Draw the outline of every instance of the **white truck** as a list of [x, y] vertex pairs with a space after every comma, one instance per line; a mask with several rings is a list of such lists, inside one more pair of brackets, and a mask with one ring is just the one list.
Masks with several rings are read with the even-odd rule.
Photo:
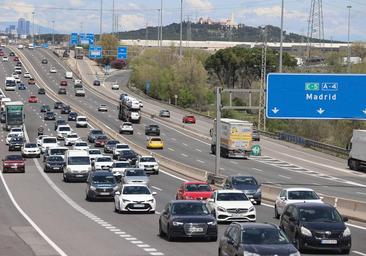
[[353, 130], [353, 135], [350, 142], [349, 147], [350, 151], [348, 161], [348, 165], [351, 170], [353, 170], [358, 171], [361, 167], [362, 166], [366, 166], [366, 130]]
[[[252, 140], [253, 124], [247, 121], [238, 120], [234, 119], [222, 118], [221, 121], [221, 128], [220, 139], [221, 143], [220, 148], [220, 155], [227, 158], [231, 157], [240, 158], [246, 158], [250, 155], [252, 146]], [[211, 143], [211, 151], [214, 155], [216, 152], [216, 119], [214, 121], [213, 129], [210, 130], [210, 134], [212, 138]]]

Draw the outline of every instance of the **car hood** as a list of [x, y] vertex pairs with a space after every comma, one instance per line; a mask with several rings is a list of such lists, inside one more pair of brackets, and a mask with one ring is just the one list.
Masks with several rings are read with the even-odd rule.
[[137, 182], [142, 183], [146, 183], [150, 180], [149, 179], [148, 177], [140, 176], [127, 176], [129, 177], [124, 177], [124, 181], [127, 183]]
[[65, 163], [62, 161], [48, 161], [47, 164], [52, 165], [62, 165]]
[[199, 199], [201, 198], [205, 199], [211, 197], [211, 196], [213, 192], [211, 191], [201, 191], [199, 192], [184, 192], [184, 195], [195, 199]]
[[121, 195], [121, 199], [123, 199], [133, 201], [145, 201], [150, 200], [154, 198], [151, 194], [136, 194], [138, 195], [134, 194], [132, 195], [123, 194]]
[[306, 228], [310, 230], [325, 231], [344, 231], [345, 229], [346, 228], [344, 223], [342, 222], [303, 222], [302, 225]]
[[257, 191], [258, 187], [257, 185], [233, 185], [234, 189], [240, 190], [245, 192], [246, 193], [250, 192], [248, 191], [255, 193]]
[[226, 209], [233, 208], [246, 208], [248, 209], [254, 205], [248, 200], [249, 201], [216, 201], [216, 205], [222, 207]]
[[4, 163], [7, 164], [15, 164], [24, 163], [24, 161], [20, 160], [5, 160]]
[[313, 200], [288, 200], [287, 199], [286, 204], [299, 203], [304, 202], [304, 203], [308, 202], [315, 203], [323, 203], [321, 199], [315, 199]]
[[245, 245], [244, 246], [244, 250], [249, 252], [254, 253], [261, 255], [289, 255], [292, 253], [298, 252], [292, 244], [275, 244], [271, 245], [261, 244], [247, 244]]
[[106, 183], [92, 183], [93, 186], [99, 188], [111, 188], [116, 186], [118, 184], [114, 183], [116, 184]]
[[187, 223], [205, 223], [213, 221], [215, 221], [215, 218], [211, 215], [201, 215], [203, 216], [197, 215], [175, 215], [173, 216], [172, 217], [172, 221], [175, 221]]

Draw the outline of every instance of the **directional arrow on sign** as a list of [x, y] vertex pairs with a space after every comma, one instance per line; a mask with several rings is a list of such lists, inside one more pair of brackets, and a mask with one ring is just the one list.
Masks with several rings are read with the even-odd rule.
[[272, 109], [272, 112], [275, 114], [277, 114], [279, 111], [280, 110], [276, 107]]
[[366, 109], [365, 109], [361, 111], [364, 112], [362, 113], [366, 114]]
[[324, 113], [326, 111], [324, 109], [320, 108], [316, 111], [320, 114], [320, 115]]

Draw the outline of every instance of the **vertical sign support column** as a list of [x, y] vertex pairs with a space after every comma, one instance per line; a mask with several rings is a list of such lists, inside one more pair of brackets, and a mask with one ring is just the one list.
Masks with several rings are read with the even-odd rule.
[[223, 88], [219, 87], [216, 87], [216, 143], [215, 166], [215, 176], [219, 174], [220, 170], [220, 163], [221, 139], [221, 89]]

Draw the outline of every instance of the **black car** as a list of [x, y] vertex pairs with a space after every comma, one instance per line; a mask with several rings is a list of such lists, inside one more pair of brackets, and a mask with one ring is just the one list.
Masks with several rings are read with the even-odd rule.
[[55, 121], [55, 125], [54, 130], [56, 130], [59, 125], [66, 125], [67, 124], [66, 120], [62, 119], [59, 119]]
[[45, 161], [44, 170], [44, 172], [63, 172], [63, 169], [65, 165], [65, 162], [63, 157], [58, 155], [51, 155], [53, 156], [48, 156]]
[[65, 88], [61, 87], [60, 87], [58, 91], [58, 94], [66, 95], [67, 94], [67, 90]]
[[145, 135], [152, 136], [160, 136], [160, 130], [159, 126], [154, 124], [150, 124], [145, 127]]
[[92, 171], [94, 172], [89, 172], [89, 175], [87, 179], [86, 200], [89, 201], [93, 201], [97, 199], [98, 198], [104, 198], [113, 199], [115, 193], [118, 189], [118, 185], [113, 173], [112, 173], [108, 171]]
[[96, 86], [100, 86], [100, 81], [98, 80], [94, 80], [93, 85]]
[[15, 53], [14, 52], [10, 52], [9, 56], [15, 56]]
[[26, 87], [24, 83], [20, 83], [18, 86], [18, 90], [26, 90]]
[[40, 109], [41, 112], [46, 112], [50, 111], [50, 106], [48, 105], [42, 105]]
[[261, 204], [261, 186], [256, 179], [252, 176], [228, 176], [226, 180], [224, 185], [224, 189], [235, 189], [243, 191], [246, 195], [251, 201], [255, 201], [256, 204], [259, 205]]
[[68, 117], [68, 121], [76, 121], [76, 119], [78, 115], [76, 112], [69, 112]]
[[24, 139], [21, 137], [18, 136], [11, 138], [10, 142], [9, 140], [8, 150], [11, 151], [20, 151], [22, 146], [23, 146], [24, 142]]
[[45, 89], [43, 88], [39, 88], [38, 90], [38, 94], [41, 95], [45, 95]]
[[131, 150], [121, 150], [118, 155], [118, 157], [117, 155], [118, 161], [129, 161], [130, 163], [130, 165], [135, 166], [137, 159], [138, 159], [138, 155], [135, 151]]
[[117, 140], [108, 140], [106, 144], [104, 146], [104, 151], [105, 153], [109, 153], [113, 152], [113, 151], [116, 146], [116, 144], [117, 144], [121, 143]]
[[50, 111], [49, 111], [47, 112], [46, 112], [44, 116], [44, 120], [55, 120], [56, 118], [56, 116], [54, 112]]
[[126, 96], [127, 98], [128, 94], [126, 93], [121, 93], [119, 98], [121, 102]]
[[286, 234], [289, 240], [294, 243], [299, 251], [302, 252], [309, 249], [312, 250], [336, 250], [344, 254], [349, 254], [351, 247], [351, 230], [343, 223], [349, 219], [343, 218], [336, 209], [336, 208], [328, 204], [322, 203], [317, 203], [303, 202], [301, 203], [294, 203], [286, 206], [280, 220], [280, 227]]
[[48, 64], [48, 60], [46, 59], [42, 59], [42, 64]]
[[88, 136], [88, 140], [90, 143], [94, 143], [96, 137], [100, 135], [103, 135], [104, 134], [102, 130], [98, 129], [91, 129], [89, 132]]
[[170, 111], [168, 110], [160, 110], [159, 115], [161, 117], [171, 118], [170, 117]]
[[54, 105], [54, 109], [62, 109], [63, 105], [63, 103], [61, 102], [55, 102]]
[[15, 66], [20, 67], [22, 67], [22, 63], [19, 61], [18, 61]]
[[62, 109], [61, 110], [61, 114], [69, 114], [71, 111], [71, 107], [68, 105], [63, 105]]
[[191, 237], [189, 238], [198, 237], [206, 238], [212, 241], [217, 241], [218, 229], [216, 219], [209, 211], [204, 201], [188, 200], [173, 200], [166, 205], [159, 218], [159, 235], [161, 236], [166, 235], [167, 241], [172, 241], [176, 238]]
[[294, 246], [287, 238], [284, 232], [276, 225], [268, 223], [242, 223], [234, 222], [229, 225], [219, 243], [219, 250], [218, 255], [220, 256], [224, 255], [228, 256], [247, 255], [271, 255], [294, 256], [298, 256], [300, 255]]
[[69, 55], [67, 51], [64, 51], [63, 54], [64, 59], [65, 58], [69, 57]]

